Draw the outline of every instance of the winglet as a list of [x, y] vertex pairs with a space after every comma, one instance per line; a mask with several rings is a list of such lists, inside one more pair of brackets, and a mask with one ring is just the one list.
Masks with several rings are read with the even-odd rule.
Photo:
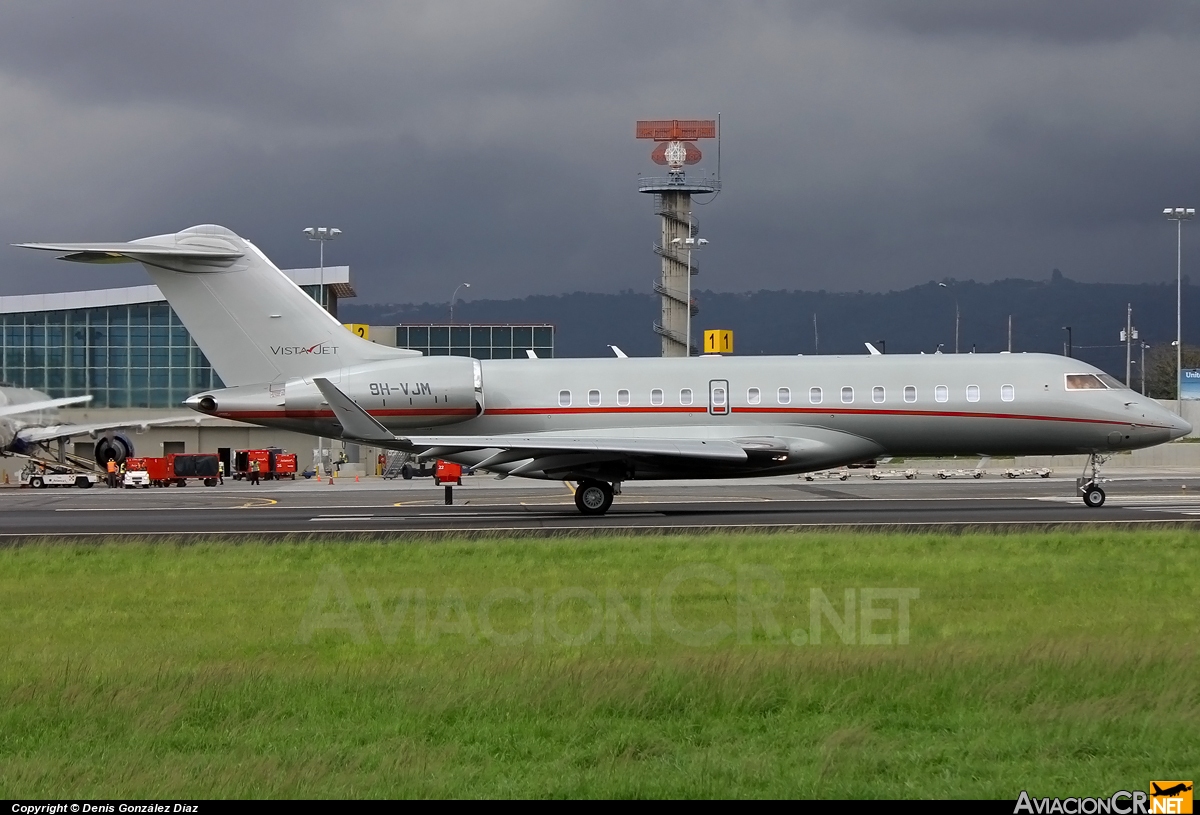
[[609, 345], [609, 347], [617, 358], [627, 358], [627, 356], [618, 346], [614, 345]]
[[870, 355], [881, 355], [881, 352], [871, 343], [867, 342], [863, 344], [865, 345]]
[[531, 349], [526, 349], [526, 354], [529, 359], [539, 359], [535, 351]]
[[343, 437], [363, 441], [394, 441], [396, 437], [327, 379], [323, 378], [314, 378], [314, 382], [329, 404], [343, 428]]

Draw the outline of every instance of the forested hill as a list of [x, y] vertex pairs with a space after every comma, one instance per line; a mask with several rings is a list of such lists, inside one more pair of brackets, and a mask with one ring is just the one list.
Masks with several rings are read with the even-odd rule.
[[[1068, 333], [1061, 327], [1071, 325], [1075, 356], [1124, 377], [1124, 357], [1118, 334], [1125, 324], [1126, 302], [1134, 307], [1134, 322], [1144, 340], [1153, 345], [1174, 341], [1176, 296], [1174, 283], [1136, 284], [1102, 284], [1074, 282], [1057, 272], [1043, 281], [1012, 279], [987, 284], [949, 280], [886, 293], [847, 293], [791, 291], [763, 291], [738, 294], [696, 291], [700, 314], [693, 318], [693, 334], [698, 344], [705, 328], [733, 329], [736, 354], [864, 354], [864, 342], [886, 341], [886, 353], [934, 352], [941, 343], [944, 352], [954, 351], [955, 297], [960, 311], [960, 350], [998, 351], [1006, 349], [1008, 317], [1012, 314], [1014, 351], [1062, 352]], [[456, 323], [550, 323], [556, 325], [556, 357], [608, 356], [608, 344], [616, 344], [632, 356], [657, 356], [661, 344], [651, 328], [659, 313], [656, 295], [628, 291], [617, 294], [578, 293], [517, 299], [460, 301], [453, 310]], [[367, 305], [347, 301], [339, 307], [343, 322], [390, 324], [447, 321], [448, 303]], [[1183, 299], [1185, 343], [1200, 342], [1200, 298], [1185, 277]]]

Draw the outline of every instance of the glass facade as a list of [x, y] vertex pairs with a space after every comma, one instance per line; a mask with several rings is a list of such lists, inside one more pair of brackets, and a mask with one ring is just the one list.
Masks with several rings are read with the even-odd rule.
[[[91, 408], [173, 408], [197, 392], [224, 386], [169, 304], [160, 301], [60, 310], [20, 311], [0, 314], [0, 379], [6, 384], [45, 391], [51, 398], [92, 394]], [[454, 354], [482, 359], [526, 358], [526, 348], [547, 359], [554, 356], [554, 327], [550, 325], [410, 325], [396, 328], [397, 346], [412, 348], [431, 356]], [[321, 286], [301, 286], [315, 300], [322, 294]]]
[[0, 379], [13, 386], [39, 389], [54, 398], [92, 393], [91, 407], [129, 408], [167, 408], [179, 405], [185, 398], [198, 391], [223, 385], [170, 306], [165, 303], [140, 303], [60, 311], [36, 311], [1, 314], [2, 336]]
[[550, 325], [401, 325], [396, 327], [396, 346], [418, 350], [429, 356], [457, 355], [480, 359], [526, 359], [526, 350], [532, 350], [541, 358], [552, 358], [554, 354], [554, 327]]

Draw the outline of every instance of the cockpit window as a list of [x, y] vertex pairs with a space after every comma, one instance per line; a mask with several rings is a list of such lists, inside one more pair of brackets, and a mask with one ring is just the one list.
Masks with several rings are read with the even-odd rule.
[[1066, 390], [1102, 390], [1107, 389], [1106, 384], [1097, 376], [1093, 374], [1066, 374]]
[[1126, 385], [1109, 374], [1103, 373], [1098, 375], [1103, 382], [1111, 389], [1125, 389]]

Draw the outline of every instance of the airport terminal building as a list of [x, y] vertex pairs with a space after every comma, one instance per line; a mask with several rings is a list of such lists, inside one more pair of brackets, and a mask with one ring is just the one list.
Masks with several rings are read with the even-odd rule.
[[[86, 407], [62, 411], [64, 421], [90, 422], [181, 415], [190, 420], [131, 437], [139, 454], [161, 455], [167, 452], [211, 452], [220, 447], [243, 448], [279, 446], [297, 453], [306, 466], [316, 441], [304, 435], [211, 419], [198, 425], [181, 402], [200, 390], [225, 387], [156, 285], [141, 286], [45, 294], [0, 296], [0, 381], [7, 385], [42, 390], [53, 398], [91, 393], [93, 400]], [[554, 326], [548, 325], [436, 325], [368, 326], [370, 341], [418, 350], [429, 355], [459, 355], [485, 359], [525, 358], [529, 349], [544, 359], [554, 355]], [[355, 296], [348, 265], [283, 271], [287, 276], [336, 316], [338, 301]], [[357, 459], [357, 450], [347, 448], [350, 461]], [[80, 453], [93, 442], [77, 444]]]

